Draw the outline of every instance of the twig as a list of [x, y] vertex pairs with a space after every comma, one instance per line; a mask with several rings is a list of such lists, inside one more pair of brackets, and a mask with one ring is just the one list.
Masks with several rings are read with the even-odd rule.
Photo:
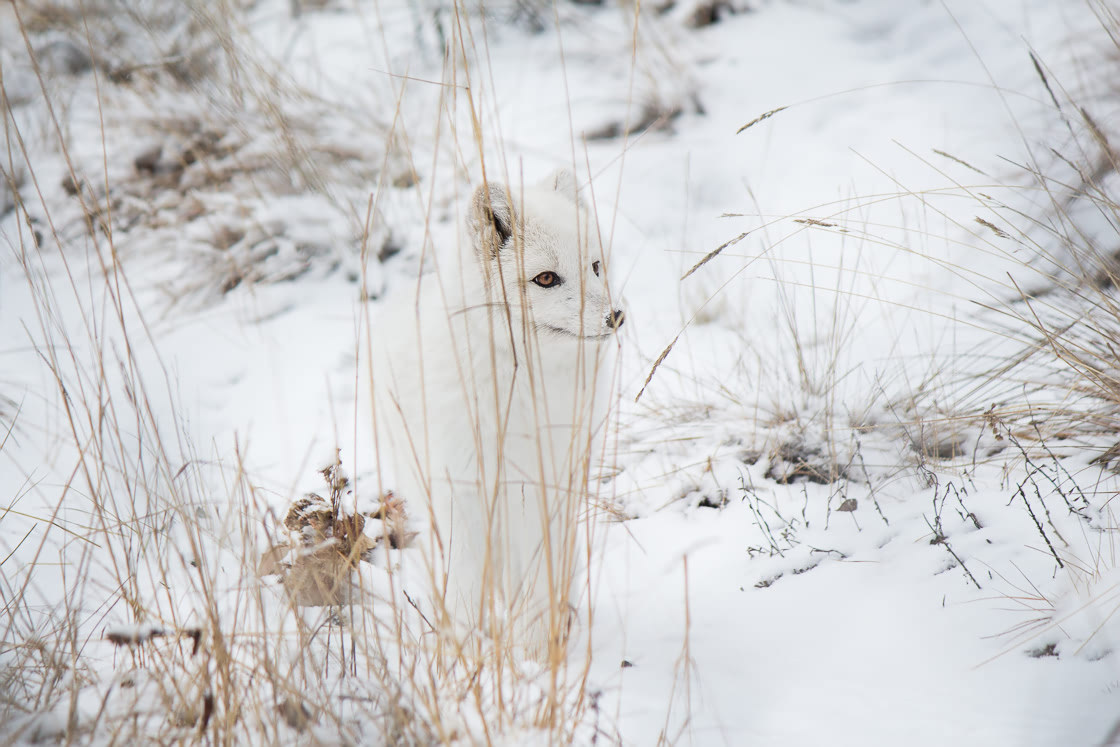
[[1024, 482], [1018, 486], [1017, 494], [1022, 496], [1025, 505], [1029, 514], [1050, 550], [1057, 563], [1060, 568], [1065, 568], [1064, 564], [1054, 548], [1042, 525], [1039, 521], [1030, 505], [1023, 488], [1027, 481], [1025, 479]]
[[938, 531], [929, 523], [928, 518], [923, 515], [923, 519], [931, 530], [935, 535], [935, 539], [934, 544], [941, 544], [957, 562], [978, 590], [983, 588], [971, 573], [964, 562], [955, 552], [951, 547], [947, 537], [942, 534]]

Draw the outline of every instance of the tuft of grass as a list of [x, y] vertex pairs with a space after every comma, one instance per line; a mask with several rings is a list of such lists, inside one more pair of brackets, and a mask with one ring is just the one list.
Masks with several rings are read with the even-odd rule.
[[[372, 113], [364, 102], [339, 102], [308, 90], [242, 32], [251, 4], [91, 1], [81, 4], [29, 1], [11, 9], [25, 56], [0, 72], [5, 121], [0, 216], [16, 210], [11, 250], [36, 314], [25, 331], [52, 386], [31, 416], [0, 398], [0, 455], [26, 470], [26, 481], [4, 510], [0, 629], [0, 719], [5, 739], [88, 741], [273, 743], [297, 739], [422, 744], [497, 740], [505, 733], [534, 730], [553, 743], [581, 741], [593, 699], [586, 686], [589, 653], [555, 640], [543, 665], [526, 665], [503, 636], [479, 636], [458, 647], [444, 641], [424, 601], [409, 594], [401, 572], [412, 536], [403, 502], [379, 492], [380, 507], [363, 515], [349, 504], [357, 486], [342, 474], [340, 457], [324, 470], [325, 494], [298, 501], [283, 517], [247, 468], [244, 452], [201, 454], [179, 406], [176, 379], [149, 322], [154, 296], [166, 305], [206, 305], [249, 285], [293, 281], [313, 272], [347, 272], [366, 298], [379, 294], [376, 266], [403, 249], [383, 200], [400, 200], [415, 256], [430, 239], [448, 195], [425, 192], [389, 91]], [[448, 35], [448, 77], [471, 73], [472, 17], [456, 5], [456, 35]], [[50, 474], [66, 475], [63, 484], [47, 484], [18, 441], [24, 424], [53, 446]], [[81, 95], [97, 100], [97, 124], [72, 122], [65, 102]], [[154, 288], [133, 286], [136, 267], [158, 278]], [[293, 3], [291, 12], [314, 13], [316, 3]], [[481, 159], [483, 132], [470, 133]], [[311, 203], [315, 215], [287, 213]], [[33, 85], [15, 97], [17, 79]], [[40, 433], [40, 421], [62, 430]], [[448, 107], [475, 105], [465, 96]], [[319, 236], [299, 228], [310, 220]]]

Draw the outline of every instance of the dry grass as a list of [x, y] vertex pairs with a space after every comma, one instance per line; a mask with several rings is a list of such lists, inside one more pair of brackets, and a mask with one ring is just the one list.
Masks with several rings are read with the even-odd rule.
[[[244, 283], [289, 281], [318, 270], [325, 273], [343, 265], [356, 278], [360, 271], [353, 259], [362, 240], [372, 240], [379, 250], [391, 242], [392, 228], [382, 222], [365, 224], [366, 186], [380, 179], [396, 182], [415, 171], [372, 101], [335, 101], [298, 83], [277, 57], [243, 29], [246, 9], [236, 3], [122, 3], [100, 0], [84, 4], [28, 3], [6, 10], [6, 42], [26, 48], [5, 73], [5, 92], [12, 107], [31, 101], [13, 119], [31, 159], [63, 150], [67, 157], [67, 173], [36, 187], [43, 205], [26, 199], [27, 219], [41, 235], [54, 230], [65, 243], [78, 238], [92, 221], [106, 237], [112, 232], [114, 249], [123, 258], [141, 257], [177, 267], [158, 283], [168, 302], [208, 303]], [[318, 198], [318, 232], [300, 231], [299, 218], [268, 208], [296, 195]], [[70, 122], [69, 109], [90, 93], [97, 97], [99, 146], [90, 142], [89, 122], [80, 130]], [[15, 177], [23, 177], [27, 166], [9, 157]], [[31, 115], [47, 109], [45, 122]], [[95, 91], [88, 90], [91, 70]]]
[[[353, 270], [370, 293], [369, 257], [389, 257], [393, 231], [377, 208], [383, 189], [415, 186], [417, 171], [394, 116], [344, 109], [334, 134], [318, 127], [337, 106], [287, 81], [239, 32], [240, 5], [106, 2], [84, 4], [33, 2], [16, 6], [22, 41], [32, 50], [35, 96], [49, 115], [33, 125], [13, 113], [14, 72], [1, 70], [6, 146], [0, 166], [0, 213], [19, 210], [16, 256], [33, 301], [37, 327], [27, 330], [55, 387], [49, 414], [64, 432], [51, 467], [70, 477], [63, 485], [41, 485], [41, 472], [26, 465], [26, 483], [0, 516], [21, 530], [1, 559], [0, 718], [10, 739], [141, 742], [286, 742], [296, 738], [411, 743], [489, 742], [519, 730], [538, 729], [542, 740], [563, 744], [587, 736], [598, 705], [586, 682], [590, 655], [557, 640], [541, 666], [524, 666], [503, 633], [449, 646], [422, 602], [410, 597], [394, 574], [410, 535], [400, 506], [378, 492], [384, 511], [364, 516], [344, 506], [350, 484], [337, 462], [326, 466], [327, 497], [297, 504], [281, 519], [239, 455], [199, 453], [178, 416], [175, 382], [158, 355], [124, 263], [191, 224], [196, 227], [190, 272], [168, 279], [160, 290], [171, 303], [198, 295], [206, 302], [244, 285], [294, 280], [317, 268]], [[989, 428], [1022, 445], [1023, 460], [1072, 437], [1093, 440], [1101, 465], [1120, 465], [1120, 297], [1120, 203], [1115, 134], [1036, 64], [1070, 130], [1069, 149], [1027, 168], [1022, 191], [1041, 198], [1042, 213], [988, 199], [962, 184], [957, 194], [978, 202], [973, 237], [995, 254], [1031, 250], [1020, 263], [1034, 281], [989, 300], [985, 324], [1020, 346], [1017, 356], [951, 381], [932, 371], [883, 412], [845, 410], [839, 390], [852, 371], [849, 348], [859, 300], [843, 282], [862, 267], [840, 268], [835, 284], [810, 287], [834, 301], [808, 324], [796, 317], [792, 286], [780, 291], [793, 398], [749, 401], [734, 383], [721, 383], [708, 403], [650, 403], [659, 423], [702, 420], [721, 407], [763, 427], [764, 440], [748, 449], [775, 483], [871, 481], [860, 451], [860, 435], [876, 428], [900, 433], [914, 457], [899, 470], [964, 459], [976, 429]], [[469, 16], [455, 12], [436, 17], [448, 59], [445, 108], [477, 106], [465, 91], [477, 55]], [[55, 82], [89, 70], [98, 75], [101, 143], [93, 153], [70, 134]], [[304, 241], [288, 222], [269, 223], [256, 207], [292, 194], [314, 195], [338, 223], [343, 246]], [[914, 195], [901, 191], [775, 219], [800, 231], [842, 231], [871, 245], [891, 244], [858, 217], [865, 205]], [[1055, 548], [1092, 604], [1110, 604], [1112, 548], [1094, 547], [1083, 560]], [[43, 426], [25, 416], [23, 404], [0, 397], [0, 457]], [[682, 107], [651, 99], [632, 123], [609, 123], [603, 137], [625, 137], [669, 124]], [[517, 169], [484, 159], [483, 111], [472, 111], [475, 130], [442, 134], [495, 174]], [[1032, 638], [1064, 621], [1052, 599], [1028, 587], [1021, 595], [1035, 616], [1023, 629]], [[37, 157], [44, 142], [64, 155], [65, 174], [42, 174]], [[716, 256], [726, 258], [741, 235], [708, 253], [681, 280], [702, 275]], [[541, 7], [518, 3], [509, 13], [532, 27], [544, 23]], [[99, 289], [93, 294], [69, 248], [80, 242]], [[693, 663], [686, 638], [676, 672], [687, 691]], [[649, 385], [676, 354], [671, 344], [650, 372]], [[762, 361], [744, 361], [743, 378], [759, 376]], [[425, 231], [433, 225], [431, 199], [420, 208]], [[780, 552], [789, 542], [784, 535], [759, 552]], [[350, 136], [359, 129], [376, 133], [372, 145]], [[782, 111], [777, 108], [743, 126], [750, 129]], [[1051, 527], [1037, 518], [1044, 540]]]
[[[1120, 261], [1120, 175], [1117, 168], [1119, 133], [1109, 130], [1116, 91], [1098, 98], [1064, 88], [1038, 59], [1027, 60], [1063, 129], [1022, 135], [1029, 160], [993, 177], [957, 154], [900, 152], [952, 181], [946, 189], [920, 192], [895, 179], [896, 190], [814, 206], [797, 215], [757, 216], [759, 225], [728, 230], [728, 241], [686, 263], [682, 288], [696, 282], [690, 317], [650, 370], [642, 398], [650, 419], [680, 426], [683, 432], [736, 433], [721, 446], [777, 483], [833, 483], [844, 507], [847, 484], [865, 482], [869, 493], [903, 479], [935, 494], [930, 534], [973, 589], [1008, 588], [1007, 597], [1019, 617], [1008, 638], [1008, 652], [1030, 645], [1064, 656], [1111, 646], [1117, 628], [1113, 541], [1116, 529], [1106, 491], [1120, 465], [1120, 362]], [[1047, 558], [1039, 575], [1008, 580], [968, 555], [939, 523], [951, 492], [999, 464], [1011, 509], [1033, 526], [1032, 546]], [[877, 366], [851, 345], [876, 306], [898, 316], [932, 317], [967, 343], [947, 353], [939, 340], [925, 341], [929, 359], [889, 361], [862, 390], [851, 381]], [[749, 291], [729, 284], [727, 266], [738, 260], [738, 273], [767, 264], [779, 286], [783, 327], [779, 350], [757, 350], [759, 315], [748, 312]], [[919, 285], [903, 297], [874, 287], [895, 282], [860, 261], [872, 252], [916, 258], [956, 278], [956, 296]], [[742, 356], [733, 374], [698, 371], [687, 358], [689, 329], [714, 321], [740, 332]], [[783, 243], [805, 239], [809, 231], [852, 247], [835, 267], [782, 256]], [[1095, 81], [1103, 60], [1117, 61], [1117, 17], [1101, 3], [1102, 41], [1083, 64], [1086, 80]], [[883, 225], [867, 218], [873, 207], [892, 202], [918, 207], [919, 225]], [[739, 137], [764, 136], [754, 128], [781, 126], [783, 106], [748, 122]], [[677, 377], [666, 389], [698, 392], [693, 403], [659, 400], [658, 379]], [[682, 467], [712, 489], [713, 454], [707, 464]], [[955, 509], [966, 531], [980, 530], [980, 520], [963, 503]], [[750, 551], [767, 557], [786, 550], [767, 533], [768, 543]], [[808, 281], [783, 281], [783, 269], [809, 271]], [[986, 262], [945, 260], [961, 248]], [[928, 307], [912, 300], [915, 291], [945, 303]], [[893, 526], [895, 511], [874, 505], [880, 519]], [[702, 499], [700, 506], [722, 507], [725, 493]], [[779, 517], [772, 524], [796, 536], [797, 527]], [[800, 293], [809, 295], [821, 313], [809, 314]], [[1050, 645], [1069, 633], [1077, 645]], [[699, 491], [690, 488], [677, 497], [681, 502]], [[985, 275], [994, 263], [1002, 269], [996, 276]], [[870, 164], [888, 176], [892, 168]]]
[[[195, 257], [157, 289], [170, 301], [208, 302], [245, 284], [293, 280], [317, 266], [328, 272], [344, 266], [367, 285], [368, 257], [388, 258], [391, 231], [376, 208], [384, 187], [410, 188], [417, 179], [404, 136], [358, 107], [348, 110], [296, 86], [244, 36], [240, 4], [136, 4], [103, 1], [83, 5], [37, 1], [11, 8], [29, 65], [0, 71], [5, 117], [2, 211], [19, 211], [13, 254], [36, 313], [27, 334], [54, 386], [53, 399], [34, 411], [61, 427], [51, 470], [70, 476], [63, 485], [44, 485], [35, 465], [25, 464], [27, 482], [2, 515], [6, 526], [27, 530], [1, 561], [0, 678], [5, 739], [141, 743], [282, 743], [298, 739], [421, 744], [495, 740], [505, 732], [537, 730], [552, 743], [569, 743], [585, 729], [587, 660], [558, 639], [540, 667], [520, 662], [507, 637], [478, 637], [465, 646], [447, 644], [394, 574], [411, 536], [401, 503], [383, 495], [381, 512], [365, 516], [343, 506], [355, 490], [337, 461], [323, 470], [328, 492], [293, 505], [283, 521], [245, 467], [242, 454], [200, 454], [179, 412], [176, 380], [157, 353], [146, 288], [133, 288], [126, 267], [152, 261], [151, 248], [186, 234]], [[313, 199], [342, 226], [348, 245], [311, 244], [293, 232], [297, 221], [269, 223], [257, 209], [291, 194]], [[62, 101], [73, 76], [93, 74], [100, 117], [97, 148], [72, 133]], [[21, 458], [9, 439], [44, 434], [41, 423], [0, 399], [0, 455]], [[462, 16], [449, 43], [451, 75], [469, 74], [470, 17]], [[61, 153], [66, 173], [45, 172], [40, 155]], [[13, 101], [17, 72], [38, 89]], [[46, 118], [33, 123], [25, 115], [32, 107]], [[428, 231], [434, 205], [421, 217]], [[482, 131], [470, 135], [482, 152]]]

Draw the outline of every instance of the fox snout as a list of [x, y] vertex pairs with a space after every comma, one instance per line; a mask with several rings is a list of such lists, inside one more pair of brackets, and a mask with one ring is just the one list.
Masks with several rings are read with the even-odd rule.
[[621, 309], [617, 309], [610, 312], [606, 315], [605, 322], [608, 329], [616, 330], [620, 328], [625, 321], [625, 314]]

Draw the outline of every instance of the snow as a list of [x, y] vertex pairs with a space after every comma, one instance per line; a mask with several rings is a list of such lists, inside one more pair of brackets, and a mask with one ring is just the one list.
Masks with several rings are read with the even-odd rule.
[[[377, 680], [333, 678], [331, 652], [298, 642], [325, 612], [288, 612], [267, 580], [259, 607], [244, 602], [256, 563], [292, 499], [324, 488], [318, 472], [336, 453], [357, 482], [347, 504], [368, 511], [381, 489], [360, 390], [363, 336], [378, 333], [379, 298], [404, 285], [450, 241], [483, 163], [497, 180], [531, 181], [560, 165], [576, 168], [611, 246], [610, 267], [627, 309], [617, 376], [618, 416], [597, 490], [605, 503], [570, 657], [575, 672], [589, 650], [588, 709], [570, 738], [630, 744], [1099, 745], [1116, 723], [1120, 682], [1112, 499], [1120, 479], [1092, 458], [1116, 441], [1106, 433], [1069, 433], [1034, 441], [1022, 422], [950, 418], [1059, 402], [1088, 407], [1055, 364], [1032, 364], [990, 384], [978, 379], [1027, 347], [1025, 327], [1004, 315], [1024, 289], [1056, 284], [1029, 244], [1044, 241], [1048, 203], [1019, 164], [1075, 180], [1059, 157], [1080, 158], [1090, 141], [1067, 128], [1034, 70], [1032, 52], [1060, 94], [1084, 101], [1100, 123], [1115, 122], [1116, 100], [1102, 56], [1114, 53], [1091, 6], [1054, 0], [761, 2], [698, 30], [685, 27], [695, 3], [659, 11], [562, 3], [532, 19], [502, 4], [480, 13], [417, 2], [333, 3], [292, 16], [289, 2], [258, 2], [228, 34], [248, 51], [239, 71], [242, 93], [198, 87], [182, 98], [107, 83], [104, 137], [91, 72], [47, 71], [87, 204], [120, 182], [113, 248], [87, 238], [84, 207], [60, 185], [69, 172], [8, 9], [0, 9], [0, 66], [32, 164], [14, 170], [43, 247], [34, 252], [27, 220], [14, 210], [0, 218], [0, 540], [6, 615], [0, 666], [32, 681], [14, 643], [47, 635], [63, 616], [74, 615], [84, 658], [70, 676], [84, 725], [139, 711], [166, 722], [155, 693], [168, 684], [104, 641], [107, 631], [187, 628], [206, 619], [211, 598], [228, 630], [284, 633], [276, 655], [326, 673], [340, 730], [314, 727], [321, 740], [375, 739], [355, 725]], [[194, 142], [176, 128], [194, 117], [219, 131], [216, 150], [184, 169], [182, 192], [135, 186], [132, 159], [153, 142], [176, 154]], [[41, 703], [13, 684], [22, 739], [66, 731], [67, 702]], [[445, 716], [466, 740], [539, 744], [530, 719], [498, 730], [467, 707]], [[408, 609], [386, 569], [401, 557], [394, 550], [362, 570], [363, 584]], [[800, 457], [844, 480], [784, 479]], [[1084, 211], [1085, 237], [1115, 237], [1114, 219]], [[445, 61], [440, 42], [467, 24], [472, 42]], [[540, 684], [526, 664], [526, 689], [484, 697], [532, 700]], [[271, 723], [260, 732], [295, 741], [295, 730]], [[47, 364], [55, 359], [67, 378], [64, 398]], [[683, 280], [708, 252], [747, 234]], [[97, 446], [106, 429], [120, 433], [118, 450]], [[606, 139], [644, 120], [665, 125]], [[138, 390], [150, 399], [145, 409], [125, 405]], [[354, 611], [356, 630], [379, 614]], [[1061, 300], [1039, 312], [1063, 320]], [[135, 619], [135, 600], [158, 619]], [[281, 159], [291, 141], [308, 153]], [[275, 701], [263, 688], [245, 702]], [[104, 471], [74, 480], [92, 462]]]

